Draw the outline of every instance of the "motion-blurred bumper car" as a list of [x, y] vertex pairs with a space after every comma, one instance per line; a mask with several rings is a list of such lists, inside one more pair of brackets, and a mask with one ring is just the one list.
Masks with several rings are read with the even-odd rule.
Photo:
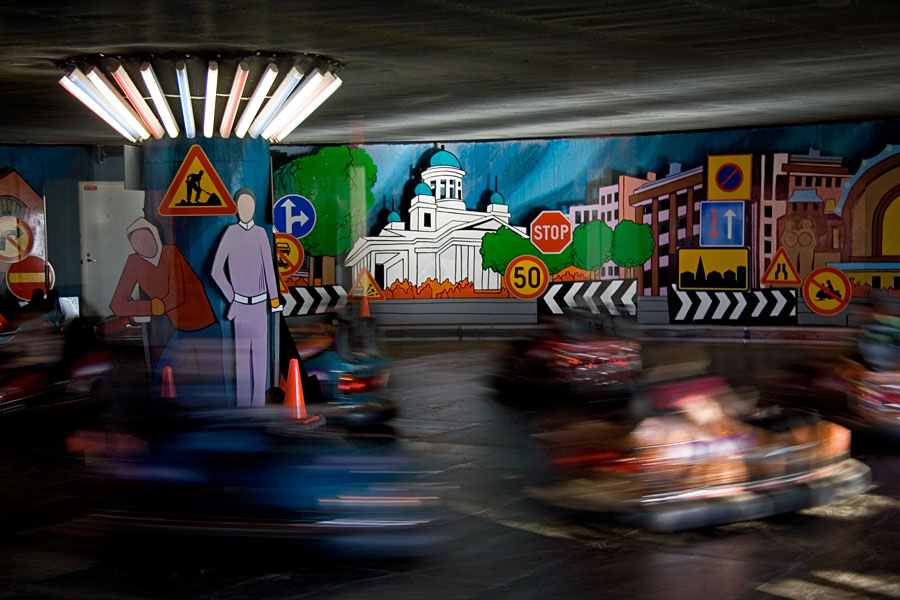
[[566, 314], [553, 319], [537, 334], [509, 345], [500, 357], [499, 366], [494, 378], [494, 385], [503, 400], [524, 400], [542, 398], [549, 392], [553, 392], [556, 399], [572, 397], [583, 400], [607, 402], [611, 400], [627, 398], [631, 384], [641, 368], [640, 343], [634, 339], [626, 318], [597, 315], [585, 311]]
[[390, 373], [390, 361], [378, 352], [375, 342], [374, 320], [364, 318], [356, 321], [338, 321], [333, 324], [290, 330], [286, 326], [282, 328], [282, 335], [293, 341], [293, 348], [286, 349], [295, 357], [300, 358], [307, 375], [303, 381], [317, 381], [322, 394], [310, 394], [307, 401], [316, 413], [325, 415], [330, 425], [363, 426], [383, 423], [396, 416], [397, 408], [393, 400], [385, 397]]
[[415, 553], [426, 551], [435, 540], [434, 531], [445, 516], [437, 488], [417, 481], [418, 473], [405, 456], [362, 452], [339, 437], [299, 421], [287, 419], [282, 408], [171, 409], [164, 414], [160, 399], [153, 398], [145, 419], [131, 420], [129, 427], [114, 424], [104, 431], [82, 431], [70, 437], [69, 450], [83, 455], [94, 484], [93, 509], [80, 525], [91, 533], [181, 536], [203, 540], [212, 537], [304, 541], [329, 550], [360, 552]]
[[870, 482], [870, 468], [849, 457], [850, 431], [806, 413], [784, 413], [774, 408], [747, 410], [747, 399], [739, 398], [721, 378], [708, 377], [654, 386], [646, 390], [647, 414], [634, 425], [589, 421], [553, 433], [538, 435], [546, 441], [554, 464], [559, 467], [560, 481], [530, 489], [531, 496], [558, 507], [603, 513], [617, 521], [657, 531], [680, 530], [759, 518], [833, 502], [864, 492]]
[[94, 336], [92, 324], [82, 320], [76, 320], [68, 324], [39, 320], [20, 322], [0, 334], [0, 424], [16, 428], [24, 421], [40, 418], [43, 429], [50, 425], [66, 428], [82, 425], [99, 416], [103, 406], [95, 392], [100, 379], [114, 367], [114, 359]]

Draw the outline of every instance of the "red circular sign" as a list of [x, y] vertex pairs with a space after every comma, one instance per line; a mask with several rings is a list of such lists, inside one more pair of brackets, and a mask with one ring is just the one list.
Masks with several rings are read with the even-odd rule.
[[34, 241], [34, 234], [28, 223], [16, 217], [7, 215], [0, 217], [0, 261], [11, 263], [19, 262], [28, 256], [33, 249]]
[[815, 313], [825, 316], [832, 316], [844, 310], [849, 304], [852, 294], [852, 286], [845, 274], [837, 268], [827, 266], [814, 269], [806, 278], [803, 285], [803, 296], [808, 307]]
[[743, 182], [743, 170], [738, 165], [731, 163], [727, 163], [719, 167], [716, 173], [715, 180], [717, 187], [723, 192], [733, 193], [737, 191]]
[[546, 290], [550, 280], [550, 275], [545, 263], [536, 257], [528, 255], [523, 255], [515, 258], [509, 263], [504, 275], [504, 282], [507, 290], [517, 298], [525, 300], [530, 300], [541, 296]]
[[283, 276], [287, 277], [292, 275], [298, 271], [303, 262], [305, 254], [302, 246], [297, 238], [289, 234], [281, 233], [275, 233], [274, 238], [276, 257], [276, 262], [279, 273]]
[[572, 227], [566, 216], [561, 211], [543, 211], [531, 222], [531, 241], [543, 254], [559, 254], [572, 242]]
[[[21, 300], [30, 300], [34, 291], [39, 289], [46, 295], [48, 289], [52, 289], [55, 283], [55, 275], [52, 267], [41, 258], [32, 255], [17, 263], [10, 265], [6, 275], [7, 286], [11, 293]], [[47, 269], [45, 274], [45, 265]]]

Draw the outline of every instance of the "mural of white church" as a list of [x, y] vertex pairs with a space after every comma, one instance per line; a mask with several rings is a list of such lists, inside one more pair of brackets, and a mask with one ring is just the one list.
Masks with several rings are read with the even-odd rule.
[[527, 238], [526, 229], [509, 225], [509, 209], [499, 191], [492, 194], [486, 212], [468, 210], [463, 199], [463, 178], [466, 174], [455, 155], [443, 149], [432, 155], [428, 168], [421, 173], [422, 181], [416, 185], [408, 213], [408, 226], [396, 211], [389, 214], [387, 226], [376, 236], [362, 237], [354, 244], [345, 261], [356, 278], [363, 267], [368, 269], [381, 287], [389, 287], [396, 281], [407, 281], [418, 286], [428, 280], [456, 283], [467, 279], [478, 290], [500, 289], [502, 276], [494, 271], [483, 269], [480, 251], [483, 236], [505, 226]]

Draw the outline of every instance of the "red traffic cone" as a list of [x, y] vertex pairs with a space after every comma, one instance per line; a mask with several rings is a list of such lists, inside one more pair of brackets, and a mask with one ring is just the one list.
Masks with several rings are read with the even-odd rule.
[[289, 418], [298, 420], [305, 425], [316, 421], [320, 418], [317, 416], [308, 417], [306, 412], [305, 401], [299, 373], [299, 361], [296, 359], [290, 359], [289, 368], [285, 398], [284, 404], [287, 410]]
[[171, 366], [165, 366], [163, 369], [162, 376], [161, 397], [170, 399], [177, 398], [176, 388], [175, 388], [173, 371]]
[[369, 303], [367, 295], [363, 294], [361, 298], [360, 317], [362, 318], [366, 318], [370, 317]]

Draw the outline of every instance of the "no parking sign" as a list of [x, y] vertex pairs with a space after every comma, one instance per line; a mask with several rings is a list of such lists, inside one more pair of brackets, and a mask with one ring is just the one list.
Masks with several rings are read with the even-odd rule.
[[752, 155], [746, 154], [744, 155], [730, 155], [708, 156], [707, 181], [707, 200], [750, 200]]

